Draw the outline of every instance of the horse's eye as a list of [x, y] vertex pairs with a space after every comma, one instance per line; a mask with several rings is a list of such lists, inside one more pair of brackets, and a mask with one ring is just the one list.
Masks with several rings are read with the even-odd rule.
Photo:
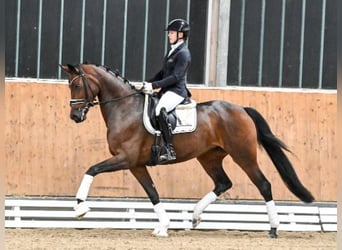
[[75, 89], [80, 89], [81, 88], [81, 84], [77, 83], [76, 83], [73, 85]]

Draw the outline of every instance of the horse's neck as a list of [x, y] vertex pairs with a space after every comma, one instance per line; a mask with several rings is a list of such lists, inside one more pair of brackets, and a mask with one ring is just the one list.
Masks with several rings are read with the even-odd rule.
[[119, 78], [114, 80], [117, 82], [108, 82], [101, 87], [100, 95], [98, 97], [100, 103], [107, 102], [107, 103], [101, 105], [101, 111], [104, 119], [108, 128], [111, 126], [113, 122], [122, 122], [122, 119], [129, 120], [136, 112], [140, 102], [142, 103], [142, 98], [137, 98], [137, 96], [128, 96], [133, 93], [131, 89], [124, 83], [120, 82]]
[[100, 94], [99, 98], [111, 98], [109, 97], [115, 98], [120, 96], [125, 95], [125, 93], [129, 91], [125, 83], [124, 83], [118, 78], [114, 76], [107, 72], [101, 75], [100, 86]]
[[143, 98], [140, 96], [132, 96], [127, 98], [120, 100], [122, 101], [108, 103], [104, 105], [101, 105], [101, 112], [104, 120], [106, 124], [106, 126], [109, 130], [114, 129], [114, 131], [118, 131], [120, 133], [126, 129], [130, 130], [131, 127], [137, 126], [137, 124], [143, 124], [138, 121], [143, 118], [142, 112], [143, 108]]

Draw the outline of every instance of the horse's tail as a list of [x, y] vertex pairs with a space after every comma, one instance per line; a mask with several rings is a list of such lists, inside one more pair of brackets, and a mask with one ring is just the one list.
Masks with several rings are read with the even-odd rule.
[[255, 126], [256, 126], [258, 143], [262, 145], [271, 159], [273, 163], [276, 167], [282, 179], [291, 192], [295, 195], [301, 200], [308, 203], [313, 201], [314, 199], [313, 195], [303, 186], [298, 177], [290, 161], [285, 154], [283, 150], [290, 151], [284, 143], [273, 134], [269, 126], [266, 121], [260, 113], [256, 110], [252, 108], [248, 107], [244, 107], [244, 109], [254, 122]]

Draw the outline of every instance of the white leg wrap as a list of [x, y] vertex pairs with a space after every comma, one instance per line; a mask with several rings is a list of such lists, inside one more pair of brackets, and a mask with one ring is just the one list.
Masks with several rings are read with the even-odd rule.
[[194, 209], [193, 216], [193, 217], [197, 217], [203, 212], [206, 207], [217, 199], [217, 195], [213, 192], [210, 192], [202, 198], [196, 205]]
[[78, 204], [74, 207], [75, 213], [75, 218], [76, 216], [79, 220], [80, 219], [84, 216], [85, 216], [86, 213], [90, 211], [90, 209], [86, 204], [86, 202], [82, 202]]
[[279, 220], [275, 205], [275, 203], [272, 199], [271, 201], [266, 202], [266, 206], [269, 219], [271, 228], [278, 228], [279, 224]]
[[77, 193], [76, 196], [76, 198], [84, 201], [87, 199], [88, 193], [94, 177], [90, 175], [85, 174], [83, 178]]
[[162, 203], [157, 203], [159, 204], [154, 205], [154, 210], [157, 215], [159, 220], [159, 224], [154, 230], [152, 234], [156, 236], [160, 236], [167, 237], [168, 235], [167, 231], [170, 223], [170, 221], [168, 217], [164, 208], [163, 207]]

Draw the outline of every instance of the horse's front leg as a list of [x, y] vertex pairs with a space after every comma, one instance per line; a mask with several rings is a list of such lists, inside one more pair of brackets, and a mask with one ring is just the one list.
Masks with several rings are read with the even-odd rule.
[[77, 194], [76, 193], [77, 204], [74, 208], [75, 212], [75, 216], [78, 218], [82, 218], [88, 211], [90, 211], [89, 207], [87, 206], [85, 202], [86, 200], [94, 177], [98, 174], [106, 172], [111, 172], [125, 169], [129, 168], [127, 162], [118, 159], [114, 157], [113, 157], [90, 167], [86, 172], [79, 187]]
[[130, 169], [130, 170], [135, 177], [142, 186], [147, 194], [153, 205], [154, 210], [159, 220], [159, 225], [153, 230], [152, 235], [156, 236], [167, 237], [168, 235], [168, 230], [170, 222], [169, 218], [166, 213], [165, 209], [163, 207], [162, 203], [160, 202], [159, 195], [156, 189], [151, 177], [146, 168], [146, 166], [141, 166], [143, 167], [138, 167]]

